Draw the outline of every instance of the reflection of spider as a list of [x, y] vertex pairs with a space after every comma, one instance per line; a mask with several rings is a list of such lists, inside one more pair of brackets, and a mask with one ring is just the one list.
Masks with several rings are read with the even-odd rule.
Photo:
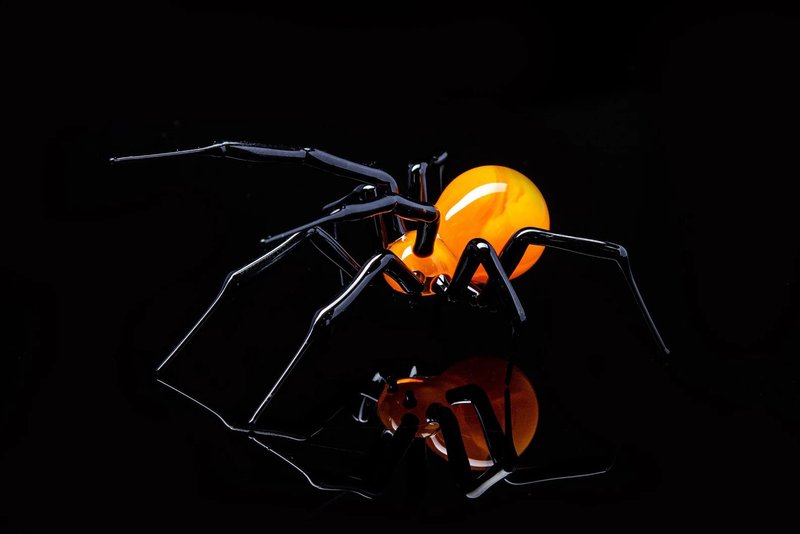
[[[395, 180], [385, 172], [312, 149], [285, 150], [250, 143], [224, 142], [197, 149], [111, 159], [115, 162], [179, 156], [208, 155], [252, 162], [288, 161], [302, 163], [361, 182], [350, 194], [325, 206], [323, 217], [263, 241], [270, 248], [267, 253], [228, 275], [220, 293], [202, 317], [157, 369], [163, 370], [220, 303], [224, 295], [245, 280], [262, 272], [307, 239], [349, 278], [339, 295], [316, 312], [302, 344], [244, 425], [233, 425], [206, 405], [166, 382], [161, 382], [213, 412], [232, 430], [243, 432], [303, 472], [290, 455], [281, 453], [276, 443], [283, 441], [301, 442], [312, 439], [257, 428], [258, 420], [318, 334], [353, 303], [367, 286], [383, 277], [395, 291], [412, 295], [481, 303], [494, 294], [509, 317], [516, 337], [527, 316], [510, 280], [529, 270], [547, 246], [617, 262], [660, 351], [668, 353], [634, 281], [626, 250], [621, 245], [549, 232], [549, 211], [539, 190], [526, 176], [504, 166], [482, 166], [464, 172], [442, 190], [442, 167], [446, 153], [428, 162], [409, 166], [409, 191], [415, 191], [416, 199], [400, 194]], [[537, 400], [530, 382], [513, 364], [512, 359], [471, 358], [458, 363], [439, 376], [434, 377], [376, 378], [383, 392], [364, 396], [354, 421], [367, 423], [369, 409], [376, 410], [385, 430], [374, 452], [378, 462], [367, 476], [342, 480], [321, 480], [303, 473], [316, 488], [349, 490], [367, 496], [378, 493], [414, 438], [426, 439], [431, 449], [448, 460], [456, 482], [468, 497], [477, 497], [500, 480], [521, 484], [540, 481], [544, 475], [516, 477], [517, 458], [533, 438], [538, 417]], [[381, 251], [359, 264], [324, 227], [339, 222], [373, 218]], [[435, 177], [441, 194], [435, 205], [427, 202], [431, 177]]]

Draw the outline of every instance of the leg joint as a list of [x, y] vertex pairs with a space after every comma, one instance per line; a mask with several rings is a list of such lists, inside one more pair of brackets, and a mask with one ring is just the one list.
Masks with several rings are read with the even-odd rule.
[[474, 238], [467, 244], [465, 252], [481, 260], [485, 260], [491, 257], [492, 249], [493, 251], [491, 244], [483, 238]]

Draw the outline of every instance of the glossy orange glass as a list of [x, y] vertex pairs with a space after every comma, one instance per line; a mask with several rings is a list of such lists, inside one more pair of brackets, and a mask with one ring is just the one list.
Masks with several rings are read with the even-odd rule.
[[[416, 256], [413, 252], [417, 231], [411, 230], [390, 245], [388, 249], [400, 258], [412, 272], [419, 273], [418, 277], [424, 280], [423, 294], [428, 295], [432, 294], [430, 287], [433, 280], [440, 274], [445, 273], [450, 275], [454, 272], [458, 259], [438, 235], [434, 245], [433, 253], [427, 257]], [[385, 275], [386, 279], [395, 290], [402, 291], [400, 287], [393, 279]]]
[[[486, 392], [496, 417], [505, 431], [504, 404], [505, 375], [508, 361], [499, 358], [473, 357], [457, 363], [438, 376], [406, 378], [397, 381], [398, 389], [391, 393], [386, 386], [378, 401], [378, 411], [381, 421], [388, 430], [395, 431], [405, 413], [412, 413], [422, 422], [416, 437], [425, 438], [429, 447], [442, 457], [447, 457], [446, 444], [440, 433], [438, 423], [426, 423], [426, 410], [430, 404], [437, 403], [447, 406], [452, 410], [458, 421], [470, 465], [475, 470], [486, 469], [492, 465], [488, 449], [476, 411], [471, 404], [458, 404], [450, 407], [444, 395], [449, 389], [468, 384], [476, 384]], [[529, 380], [518, 368], [514, 367], [510, 387], [511, 395], [513, 441], [519, 455], [529, 446], [535, 433], [538, 421], [538, 404], [534, 390]], [[410, 409], [402, 403], [408, 391], [412, 391], [417, 404]]]
[[[522, 228], [533, 227], [550, 230], [549, 212], [543, 196], [534, 183], [524, 175], [508, 167], [489, 165], [471, 169], [456, 177], [444, 190], [435, 205], [440, 212], [440, 227], [432, 256], [428, 258], [419, 258], [413, 254], [412, 249], [416, 232], [410, 232], [389, 246], [390, 250], [401, 258], [411, 270], [419, 271], [428, 282], [440, 274], [452, 276], [459, 258], [470, 240], [479, 237], [488, 241], [499, 254], [512, 236]], [[515, 278], [531, 268], [542, 254], [544, 247], [530, 245], [510, 278]], [[476, 284], [486, 283], [488, 279], [486, 271], [481, 266], [471, 280]], [[400, 291], [396, 283], [390, 281], [391, 286]], [[427, 283], [425, 294], [431, 294]]]

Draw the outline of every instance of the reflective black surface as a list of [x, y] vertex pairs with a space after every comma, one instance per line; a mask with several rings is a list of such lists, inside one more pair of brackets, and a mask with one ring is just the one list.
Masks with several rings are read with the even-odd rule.
[[[4, 13], [5, 80], [3, 249], [2, 266], [6, 312], [0, 375], [0, 530], [13, 532], [114, 531], [239, 532], [273, 528], [288, 521], [385, 530], [504, 528], [513, 519], [537, 529], [685, 530], [687, 523], [715, 529], [775, 530], [794, 521], [800, 421], [796, 197], [789, 187], [796, 165], [799, 86], [793, 68], [800, 33], [795, 9], [774, 3], [665, 4], [524, 7], [505, 5], [352, 9], [334, 4], [309, 9], [244, 1], [231, 4], [172, 3], [98, 6], [89, 14], [72, 5], [11, 4]], [[585, 470], [604, 475], [529, 485], [503, 485], [468, 503], [452, 488], [449, 466], [412, 445], [392, 478], [392, 500], [377, 502], [314, 490], [296, 469], [155, 381], [153, 371], [208, 306], [227, 273], [265, 252], [258, 240], [318, 218], [324, 205], [351, 192], [355, 184], [308, 165], [235, 163], [218, 158], [167, 159], [108, 167], [107, 157], [202, 146], [227, 138], [318, 149], [385, 170], [403, 182], [409, 165], [448, 150], [446, 176], [486, 163], [514, 166], [537, 181], [551, 209], [553, 232], [623, 243], [633, 259], [639, 288], [672, 354], [663, 362], [614, 263], [548, 251], [530, 272], [512, 281], [528, 315], [517, 359], [541, 395], [542, 426], [529, 452], [532, 479], [559, 473], [560, 460], [585, 454]], [[507, 349], [508, 321], [489, 309], [408, 302], [370, 287], [310, 350], [283, 391], [299, 436], [313, 430], [323, 417], [346, 404], [378, 367], [404, 377], [412, 366], [431, 374], [469, 353], [491, 354]], [[307, 241], [230, 300], [203, 341], [192, 375], [235, 419], [235, 407], [264, 398], [263, 379], [293, 354], [315, 310], [341, 292], [340, 270]], [[341, 222], [336, 235], [359, 264], [376, 253], [375, 231], [369, 222]], [[261, 341], [274, 345], [274, 359], [259, 351]], [[508, 481], [524, 484], [521, 468]]]

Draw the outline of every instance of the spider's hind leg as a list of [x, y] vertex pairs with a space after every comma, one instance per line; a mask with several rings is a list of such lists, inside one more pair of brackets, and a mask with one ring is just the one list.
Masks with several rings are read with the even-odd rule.
[[352, 282], [348, 285], [328, 304], [318, 309], [313, 318], [311, 324], [303, 341], [278, 378], [270, 388], [248, 422], [249, 425], [255, 425], [262, 414], [310, 346], [318, 336], [321, 330], [329, 325], [355, 301], [372, 282], [383, 277], [384, 273], [394, 279], [404, 291], [414, 294], [419, 294], [423, 288], [422, 284], [399, 258], [391, 252], [383, 251], [368, 259], [354, 276]]
[[351, 279], [356, 275], [360, 266], [334, 238], [320, 227], [313, 227], [289, 236], [281, 243], [246, 265], [228, 274], [219, 292], [210, 305], [188, 332], [155, 370], [159, 382], [207, 410], [221, 420], [225, 426], [232, 430], [247, 431], [247, 425], [231, 421], [222, 415], [221, 411], [186, 391], [171, 383], [165, 377], [165, 371], [178, 354], [182, 352], [195, 335], [206, 323], [232, 292], [242, 284], [258, 276], [287, 255], [303, 242], [308, 241], [329, 260], [339, 268], [343, 275]]
[[641, 314], [647, 325], [658, 348], [663, 355], [669, 355], [669, 351], [664, 342], [647, 307], [635, 281], [628, 254], [624, 247], [614, 243], [560, 234], [537, 228], [530, 227], [521, 229], [512, 236], [504, 247], [500, 255], [502, 265], [505, 273], [512, 273], [520, 262], [527, 248], [532, 245], [545, 246], [616, 262], [624, 276]]

